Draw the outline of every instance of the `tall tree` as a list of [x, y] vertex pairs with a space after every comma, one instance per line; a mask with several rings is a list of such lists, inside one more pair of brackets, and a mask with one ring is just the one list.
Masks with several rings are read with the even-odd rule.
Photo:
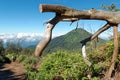
[[7, 43], [7, 46], [5, 50], [5, 54], [17, 53], [17, 49], [16, 44], [12, 43]]
[[4, 41], [0, 40], [0, 54], [3, 54], [4, 52], [3, 42]]

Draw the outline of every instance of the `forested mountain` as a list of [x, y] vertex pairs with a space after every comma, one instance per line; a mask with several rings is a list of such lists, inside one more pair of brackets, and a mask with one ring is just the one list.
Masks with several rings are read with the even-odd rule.
[[[64, 35], [57, 37], [53, 39], [52, 40], [48, 46], [45, 51], [46, 52], [48, 53], [49, 52], [57, 51], [59, 49], [63, 49], [71, 51], [80, 51], [81, 47], [80, 41], [90, 36], [91, 34], [92, 36], [92, 34], [83, 29], [79, 28], [77, 30], [73, 30]], [[106, 41], [104, 40], [99, 38], [99, 40], [98, 45], [100, 42], [100, 44]], [[89, 45], [91, 44], [89, 43], [88, 43]]]

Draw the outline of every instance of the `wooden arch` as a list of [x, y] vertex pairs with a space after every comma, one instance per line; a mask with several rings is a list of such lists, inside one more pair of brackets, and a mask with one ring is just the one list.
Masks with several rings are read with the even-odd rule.
[[43, 12], [52, 12], [56, 13], [55, 17], [45, 23], [47, 24], [44, 38], [40, 41], [36, 47], [35, 52], [35, 56], [41, 56], [43, 51], [51, 40], [52, 35], [52, 31], [56, 24], [61, 21], [67, 21], [72, 22], [77, 21], [81, 19], [98, 20], [103, 20], [107, 22], [104, 26], [103, 26], [96, 32], [91, 36], [81, 41], [82, 47], [82, 52], [84, 60], [88, 66], [91, 66], [91, 62], [87, 59], [86, 53], [85, 46], [87, 42], [92, 40], [94, 39], [100, 34], [104, 31], [110, 28], [111, 27], [113, 27], [114, 39], [114, 49], [112, 58], [111, 63], [111, 65], [106, 76], [107, 79], [111, 77], [112, 72], [114, 69], [115, 63], [116, 57], [117, 59], [118, 49], [118, 25], [120, 22], [120, 12], [115, 12], [99, 10], [92, 9], [90, 10], [78, 10], [71, 8], [66, 7], [64, 6], [58, 5], [42, 4], [40, 6], [40, 11]]

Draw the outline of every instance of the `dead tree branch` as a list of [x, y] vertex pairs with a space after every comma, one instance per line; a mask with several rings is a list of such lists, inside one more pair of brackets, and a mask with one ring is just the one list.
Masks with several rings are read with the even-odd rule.
[[41, 55], [43, 51], [50, 41], [52, 36], [52, 31], [55, 25], [60, 21], [68, 21], [72, 22], [77, 21], [81, 19], [98, 20], [103, 20], [107, 22], [108, 23], [101, 28], [95, 33], [91, 36], [81, 41], [82, 45], [82, 52], [84, 59], [87, 65], [88, 63], [89, 67], [91, 64], [89, 60], [87, 58], [86, 53], [85, 46], [88, 41], [92, 40], [98, 36], [98, 35], [112, 26], [114, 27], [114, 50], [111, 63], [112, 63], [112, 64], [108, 72], [107, 77], [110, 77], [111, 74], [114, 69], [115, 61], [116, 58], [118, 53], [118, 25], [120, 22], [120, 12], [116, 12], [106, 11], [93, 9], [89, 10], [78, 10], [71, 8], [66, 7], [58, 5], [52, 5], [46, 4], [42, 4], [41, 6], [40, 4], [40, 8], [39, 6], [41, 12], [51, 12], [55, 13], [55, 17], [52, 19], [46, 22], [47, 26], [45, 33], [45, 36], [44, 37], [36, 47], [35, 54], [37, 56], [41, 56]]
[[96, 38], [96, 36], [97, 38], [99, 34], [106, 30], [110, 28], [111, 25], [108, 23], [101, 28], [95, 33], [91, 36], [81, 41], [82, 47], [82, 54], [86, 63], [90, 66], [91, 66], [90, 60], [89, 62], [86, 54], [86, 50], [85, 46], [87, 42]]
[[41, 56], [43, 51], [51, 40], [52, 34], [52, 30], [56, 24], [60, 21], [60, 17], [57, 16], [55, 17], [51, 20], [48, 22], [47, 23], [46, 30], [44, 36], [44, 37], [39, 43], [36, 47], [35, 52], [35, 56], [39, 57], [40, 56]]
[[114, 49], [111, 62], [111, 65], [108, 71], [108, 74], [106, 74], [106, 79], [110, 78], [113, 70], [116, 70], [114, 69], [116, 60], [118, 53], [118, 25], [114, 25], [113, 27], [114, 35]]
[[93, 9], [89, 10], [77, 10], [75, 9], [62, 6], [56, 5], [43, 4], [41, 5], [40, 6], [40, 11], [43, 12], [53, 12], [60, 15], [63, 19], [63, 21], [68, 20], [66, 21], [76, 20], [83, 19], [87, 19], [91, 20], [89, 19], [100, 20], [104, 20], [110, 23], [117, 24], [119, 24], [120, 22], [120, 12], [113, 12], [109, 11], [97, 10]]

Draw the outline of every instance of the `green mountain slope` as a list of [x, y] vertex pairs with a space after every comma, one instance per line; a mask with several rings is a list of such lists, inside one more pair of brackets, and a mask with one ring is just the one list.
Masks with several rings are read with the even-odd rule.
[[[52, 40], [46, 49], [45, 52], [51, 52], [59, 50], [57, 49], [62, 49], [72, 51], [80, 51], [81, 50], [81, 46], [80, 41], [90, 36], [92, 34], [83, 29], [79, 28], [77, 30], [73, 30], [64, 35], [57, 37], [53, 39]], [[100, 39], [99, 38], [99, 43], [101, 43], [106, 42], [104, 40]]]

